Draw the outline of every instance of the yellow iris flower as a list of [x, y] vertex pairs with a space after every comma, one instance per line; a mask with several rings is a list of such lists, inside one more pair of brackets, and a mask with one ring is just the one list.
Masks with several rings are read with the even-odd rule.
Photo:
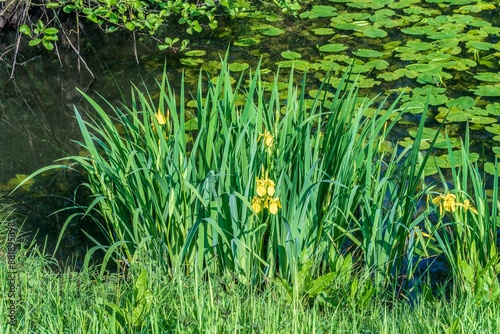
[[271, 148], [273, 144], [274, 140], [274, 138], [272, 134], [269, 131], [265, 130], [264, 133], [260, 133], [258, 137], [258, 140], [263, 139], [264, 143], [267, 148]]
[[268, 208], [270, 213], [274, 215], [278, 213], [279, 208], [282, 208], [279, 198], [271, 198], [273, 199], [269, 199]]
[[252, 200], [252, 207], [255, 212], [258, 213], [263, 209], [262, 204], [262, 203], [261, 199], [257, 197], [253, 197]]
[[463, 203], [456, 203], [456, 195], [452, 194], [447, 194], [445, 195], [441, 194], [432, 200], [434, 204], [439, 206], [440, 213], [442, 216], [443, 211], [450, 212], [455, 212], [457, 207], [463, 207], [465, 211], [471, 210], [470, 211], [475, 214], [478, 214], [478, 211], [473, 207], [467, 198]]
[[268, 178], [268, 173], [266, 170], [264, 178], [256, 177], [256, 190], [257, 196], [252, 197], [252, 206], [253, 210], [257, 213], [261, 212], [265, 208], [267, 208], [271, 214], [275, 215], [279, 210], [282, 206], [278, 197], [272, 198], [274, 195], [276, 190], [274, 181]]
[[461, 206], [464, 208], [465, 211], [469, 210], [473, 213], [477, 215], [478, 213], [478, 211], [473, 207], [468, 199], [467, 198]]
[[263, 179], [261, 179], [257, 177], [256, 180], [257, 186], [257, 190], [256, 188], [257, 193], [260, 197], [264, 197], [267, 193], [268, 196], [273, 196], [275, 192], [275, 184], [272, 180], [267, 178]]
[[166, 119], [164, 115], [158, 110], [158, 111], [155, 115], [156, 118], [159, 124], [162, 125], [166, 124]]

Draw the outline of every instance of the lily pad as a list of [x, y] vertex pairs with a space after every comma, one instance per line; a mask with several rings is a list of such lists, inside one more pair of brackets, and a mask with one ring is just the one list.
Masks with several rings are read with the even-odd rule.
[[377, 77], [378, 78], [384, 79], [386, 81], [392, 81], [402, 78], [400, 77], [405, 77], [411, 79], [415, 78], [419, 75], [418, 74], [417, 72], [406, 69], [397, 69], [396, 71], [392, 72], [387, 72], [379, 74]]
[[381, 59], [375, 59], [377, 60], [372, 60], [366, 63], [365, 66], [371, 67], [376, 69], [379, 70], [383, 70], [389, 67], [389, 63], [385, 60]]
[[[15, 188], [16, 187], [27, 178], [27, 175], [23, 174], [16, 174], [15, 177], [14, 177], [7, 181], [7, 190], [11, 190]], [[31, 190], [31, 187], [34, 183], [34, 181], [35, 180], [31, 179], [27, 181], [20, 187], [24, 190], [28, 192]]]
[[290, 68], [292, 67], [297, 70], [302, 71], [306, 71], [308, 70], [316, 67], [316, 65], [303, 60], [287, 60], [285, 61], [280, 61], [275, 64], [279, 66], [279, 67], [286, 68]]
[[188, 57], [186, 58], [182, 58], [179, 60], [181, 64], [185, 65], [186, 66], [196, 66], [201, 64], [205, 61], [203, 59]]
[[493, 44], [487, 42], [481, 41], [470, 41], [466, 43], [466, 47], [467, 46], [474, 49], [486, 51], [490, 50], [493, 46]]
[[360, 49], [354, 52], [353, 53], [353, 54], [359, 57], [372, 58], [377, 58], [382, 56], [382, 53], [378, 51], [369, 49]]
[[331, 44], [327, 44], [320, 47], [319, 46], [319, 51], [322, 52], [340, 52], [346, 50], [348, 47], [343, 44], [339, 43], [333, 43]]
[[491, 175], [499, 175], [500, 173], [497, 168], [496, 170], [495, 168], [495, 164], [491, 162], [487, 162], [484, 164], [484, 168], [485, 172], [486, 172]]
[[493, 124], [491, 126], [487, 126], [486, 125], [485, 130], [495, 135], [500, 135], [500, 124]]
[[234, 42], [235, 47], [236, 46], [243, 47], [247, 47], [255, 45], [261, 42], [260, 41], [260, 40], [256, 38], [243, 38], [239, 40]]
[[267, 36], [278, 36], [284, 33], [285, 32], [284, 30], [273, 26], [270, 26], [263, 29], [259, 30], [260, 33]]
[[190, 57], [198, 57], [207, 55], [205, 50], [191, 50], [186, 52], [185, 51], [184, 55]]
[[245, 70], [249, 68], [249, 64], [247, 63], [240, 63], [236, 62], [234, 63], [230, 63], [228, 67], [230, 71], [235, 72], [240, 72]]
[[367, 37], [372, 38], [383, 38], [387, 36], [387, 32], [384, 30], [377, 28], [370, 28], [363, 30], [363, 34]]
[[485, 72], [483, 73], [481, 73], [474, 76], [474, 78], [481, 81], [494, 82], [500, 82], [500, 75], [499, 73]]
[[333, 17], [338, 15], [337, 10], [335, 7], [322, 5], [314, 5], [311, 10], [304, 12], [299, 15], [300, 18], [310, 18], [308, 19], [324, 18]]
[[293, 60], [301, 58], [301, 54], [297, 53], [298, 52], [289, 51], [285, 51], [281, 53], [281, 55], [282, 57], [289, 60]]
[[500, 116], [500, 103], [495, 102], [495, 103], [490, 104], [486, 106], [486, 111], [487, 111], [489, 115], [496, 116]]
[[455, 107], [459, 109], [464, 110], [469, 109], [475, 106], [475, 100], [470, 97], [466, 96], [462, 97], [461, 97], [454, 99], [449, 100], [445, 105], [449, 108]]
[[323, 90], [321, 92], [318, 90], [314, 89], [309, 91], [309, 96], [313, 98], [317, 98], [321, 100], [327, 98], [332, 98], [336, 95], [334, 93]]
[[335, 30], [331, 28], [315, 28], [317, 29], [312, 29], [313, 34], [318, 35], [331, 35], [335, 33]]
[[492, 97], [496, 97], [500, 96], [500, 86], [496, 85], [481, 85], [474, 89], [470, 90], [473, 91], [475, 95], [481, 96]]

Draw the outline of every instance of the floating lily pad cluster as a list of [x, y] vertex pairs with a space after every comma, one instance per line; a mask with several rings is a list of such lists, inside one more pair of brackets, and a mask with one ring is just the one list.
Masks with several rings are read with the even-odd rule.
[[[267, 13], [257, 6], [245, 13], [245, 19], [239, 21], [236, 28], [237, 38], [228, 39], [232, 46], [232, 54], [240, 55], [229, 69], [237, 74], [261, 60], [261, 67], [274, 71], [276, 67], [309, 72], [311, 83], [309, 96], [314, 99], [316, 85], [330, 71], [328, 82], [333, 93], [347, 70], [351, 71], [350, 83], [362, 89], [361, 94], [385, 94], [406, 92], [401, 101], [403, 107], [418, 117], [427, 102], [430, 106], [436, 128], [440, 122], [463, 124], [469, 122], [476, 136], [490, 140], [491, 152], [500, 157], [500, 102], [496, 102], [500, 96], [500, 23], [497, 6], [493, 1], [459, 0], [332, 0], [313, 2], [304, 6], [298, 18], [293, 20]], [[203, 55], [196, 50], [188, 53], [180, 60], [184, 65], [199, 66], [203, 61]], [[413, 140], [410, 130], [407, 136], [402, 135], [401, 143], [408, 144]], [[435, 166], [447, 166], [444, 160], [434, 160]], [[437, 143], [438, 148], [444, 147], [445, 139], [440, 137]], [[210, 64], [203, 64], [204, 68], [211, 71]], [[225, 39], [234, 35], [224, 32]], [[453, 147], [460, 143], [452, 138]], [[211, 58], [218, 57], [212, 53]], [[463, 134], [458, 131], [455, 136]]]

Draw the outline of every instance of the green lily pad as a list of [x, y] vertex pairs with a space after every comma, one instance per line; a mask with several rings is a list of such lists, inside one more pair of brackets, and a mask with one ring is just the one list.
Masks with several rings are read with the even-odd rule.
[[314, 89], [316, 90], [310, 90], [308, 94], [309, 94], [309, 96], [313, 98], [317, 98], [321, 100], [327, 98], [332, 98], [336, 95], [334, 93], [323, 90], [320, 92], [321, 91]]
[[310, 18], [308, 19], [324, 18], [333, 17], [338, 15], [337, 10], [335, 7], [322, 5], [314, 5], [311, 10], [304, 12], [299, 15], [300, 18]]
[[475, 95], [481, 96], [492, 97], [496, 97], [500, 96], [500, 86], [494, 85], [481, 85], [474, 89], [470, 90], [473, 91]]
[[427, 35], [427, 38], [435, 40], [443, 40], [457, 38], [459, 37], [459, 32], [452, 30], [441, 30]]
[[475, 100], [470, 97], [466, 96], [462, 97], [461, 97], [454, 99], [450, 99], [445, 105], [449, 108], [455, 107], [459, 109], [464, 110], [469, 109], [475, 106]]
[[401, 29], [401, 33], [402, 32], [409, 35], [426, 35], [435, 32], [435, 28], [431, 26], [425, 25], [421, 25], [423, 26], [417, 26]]
[[353, 66], [349, 66], [344, 68], [342, 71], [347, 72], [349, 72], [353, 74], [357, 74], [370, 72], [372, 68], [364, 65], [355, 65]]
[[331, 35], [335, 33], [335, 30], [331, 28], [315, 28], [317, 29], [312, 29], [313, 34], [318, 35]]
[[484, 171], [491, 175], [499, 175], [500, 173], [499, 171], [495, 169], [495, 164], [491, 162], [486, 162], [484, 165]]
[[474, 78], [481, 81], [494, 82], [500, 82], [500, 74], [498, 73], [487, 72], [483, 72], [474, 76]]
[[184, 55], [190, 57], [198, 57], [207, 55], [205, 50], [191, 50], [186, 52], [185, 51]]
[[420, 101], [413, 100], [409, 100], [411, 101], [406, 102], [401, 105], [401, 109], [407, 111], [408, 111], [412, 114], [421, 114], [423, 111], [425, 107], [425, 103]]
[[492, 150], [497, 156], [498, 157], [500, 158], [500, 147], [498, 146], [494, 146], [496, 147], [492, 147]]
[[381, 82], [373, 79], [371, 78], [364, 78], [366, 79], [356, 81], [356, 85], [354, 86], [361, 88], [372, 88], [372, 87], [380, 85]]
[[280, 61], [275, 64], [279, 66], [279, 67], [286, 68], [293, 68], [300, 71], [306, 71], [310, 69], [313, 69], [317, 66], [314, 64], [312, 64], [304, 60], [287, 60], [285, 61]]
[[461, 13], [478, 13], [484, 10], [490, 10], [495, 9], [495, 5], [487, 3], [477, 3], [479, 4], [461, 6], [460, 8], [456, 10], [456, 12]]
[[240, 72], [245, 70], [249, 68], [249, 64], [247, 63], [240, 63], [234, 62], [236, 63], [230, 63], [228, 67], [230, 71], [235, 72]]
[[389, 63], [385, 60], [381, 59], [375, 59], [377, 60], [372, 60], [366, 63], [365, 66], [374, 68], [378, 70], [383, 70], [389, 67]]
[[411, 79], [417, 78], [418, 74], [417, 72], [406, 69], [399, 69], [393, 72], [388, 72], [382, 73], [377, 76], [377, 78], [380, 78], [386, 81], [393, 81], [401, 78], [404, 77]]
[[432, 94], [434, 95], [429, 95], [429, 97], [425, 96], [417, 96], [413, 98], [417, 101], [423, 102], [425, 103], [428, 99], [428, 104], [432, 106], [438, 106], [444, 104], [448, 101], [448, 96], [447, 96], [443, 94]]
[[[11, 190], [15, 188], [16, 187], [27, 178], [27, 175], [23, 174], [17, 174], [12, 178], [7, 181], [7, 190]], [[22, 189], [28, 192], [31, 190], [31, 186], [34, 184], [34, 180], [30, 179], [21, 186]]]
[[500, 124], [493, 124], [491, 126], [487, 126], [486, 125], [485, 130], [495, 135], [500, 135]]
[[472, 115], [470, 118], [470, 123], [477, 124], [492, 124], [497, 122], [497, 119], [492, 117], [483, 116], [477, 115]]
[[359, 57], [370, 58], [377, 58], [382, 56], [382, 53], [378, 51], [369, 49], [358, 49], [357, 51], [353, 52], [353, 54]]
[[373, 38], [383, 38], [387, 36], [387, 32], [384, 30], [377, 28], [368, 28], [364, 30], [363, 29], [363, 33], [366, 37]]
[[285, 32], [284, 30], [273, 26], [270, 26], [263, 29], [259, 30], [260, 33], [267, 36], [278, 36], [284, 33]]
[[[462, 151], [458, 150], [456, 151], [452, 151], [452, 157], [448, 154], [443, 155], [440, 157], [445, 159], [444, 160], [440, 160], [438, 164], [440, 168], [446, 168], [457, 167], [462, 165]], [[470, 152], [467, 157], [470, 162], [474, 162], [478, 160], [479, 158], [479, 154], [474, 152]], [[453, 167], [452, 164], [452, 159], [453, 161]]]
[[301, 58], [301, 54], [297, 53], [298, 52], [289, 51], [285, 51], [281, 53], [281, 56], [286, 59], [291, 60], [297, 59]]
[[339, 43], [333, 43], [331, 44], [327, 44], [320, 47], [319, 46], [319, 51], [322, 52], [340, 52], [346, 50], [348, 47], [343, 44]]
[[438, 67], [436, 65], [432, 64], [409, 64], [411, 65], [407, 65], [406, 68], [411, 71], [421, 72], [425, 72], [434, 70]]
[[185, 65], [186, 66], [196, 66], [201, 64], [205, 61], [203, 59], [195, 58], [187, 57], [189, 58], [182, 58], [179, 60], [181, 64]]
[[470, 41], [466, 43], [466, 45], [467, 47], [479, 50], [487, 51], [490, 50], [493, 46], [493, 44], [487, 42], [479, 41]]
[[255, 45], [261, 42], [260, 41], [260, 40], [256, 38], [244, 38], [234, 42], [235, 47], [236, 46], [243, 47], [247, 47]]
[[186, 131], [194, 131], [198, 130], [198, 120], [196, 118], [192, 118], [185, 122], [184, 126]]
[[365, 21], [359, 21], [355, 23], [339, 23], [332, 26], [335, 28], [341, 30], [359, 30], [365, 27], [370, 24], [369, 22]]
[[496, 103], [492, 103], [486, 106], [486, 111], [487, 111], [489, 115], [496, 116], [500, 116], [500, 103], [494, 102]]

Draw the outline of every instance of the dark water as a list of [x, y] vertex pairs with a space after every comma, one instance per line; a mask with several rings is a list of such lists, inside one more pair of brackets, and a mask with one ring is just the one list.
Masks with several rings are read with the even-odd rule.
[[[131, 82], [152, 87], [166, 60], [175, 63], [178, 56], [172, 53], [160, 53], [137, 40], [137, 51], [141, 58], [138, 65], [135, 55], [132, 36], [125, 34], [104, 35], [88, 25], [80, 40], [82, 59], [67, 45], [61, 45], [56, 53], [27, 47], [27, 40], [20, 47], [14, 69], [12, 53], [0, 61], [0, 190], [9, 192], [13, 185], [8, 182], [18, 174], [28, 175], [41, 167], [53, 164], [55, 160], [66, 156], [78, 154], [79, 148], [74, 141], [79, 140], [80, 135], [74, 115], [75, 106], [81, 111], [89, 109], [77, 88], [96, 98], [102, 96], [114, 105], [129, 100]], [[53, 248], [66, 217], [78, 210], [71, 210], [54, 214], [59, 209], [74, 206], [73, 189], [81, 180], [78, 174], [70, 171], [50, 174], [37, 178], [29, 192], [21, 189], [9, 196], [15, 205], [20, 222], [24, 222], [24, 229], [33, 235], [38, 230], [37, 238], [41, 245], [48, 236], [48, 252]], [[90, 232], [99, 231], [89, 220], [71, 224], [59, 250], [59, 254], [71, 252], [81, 257], [89, 242], [80, 229]], [[14, 31], [0, 33], [0, 49], [6, 49], [17, 41]], [[178, 71], [171, 68], [169, 76], [178, 75]]]

